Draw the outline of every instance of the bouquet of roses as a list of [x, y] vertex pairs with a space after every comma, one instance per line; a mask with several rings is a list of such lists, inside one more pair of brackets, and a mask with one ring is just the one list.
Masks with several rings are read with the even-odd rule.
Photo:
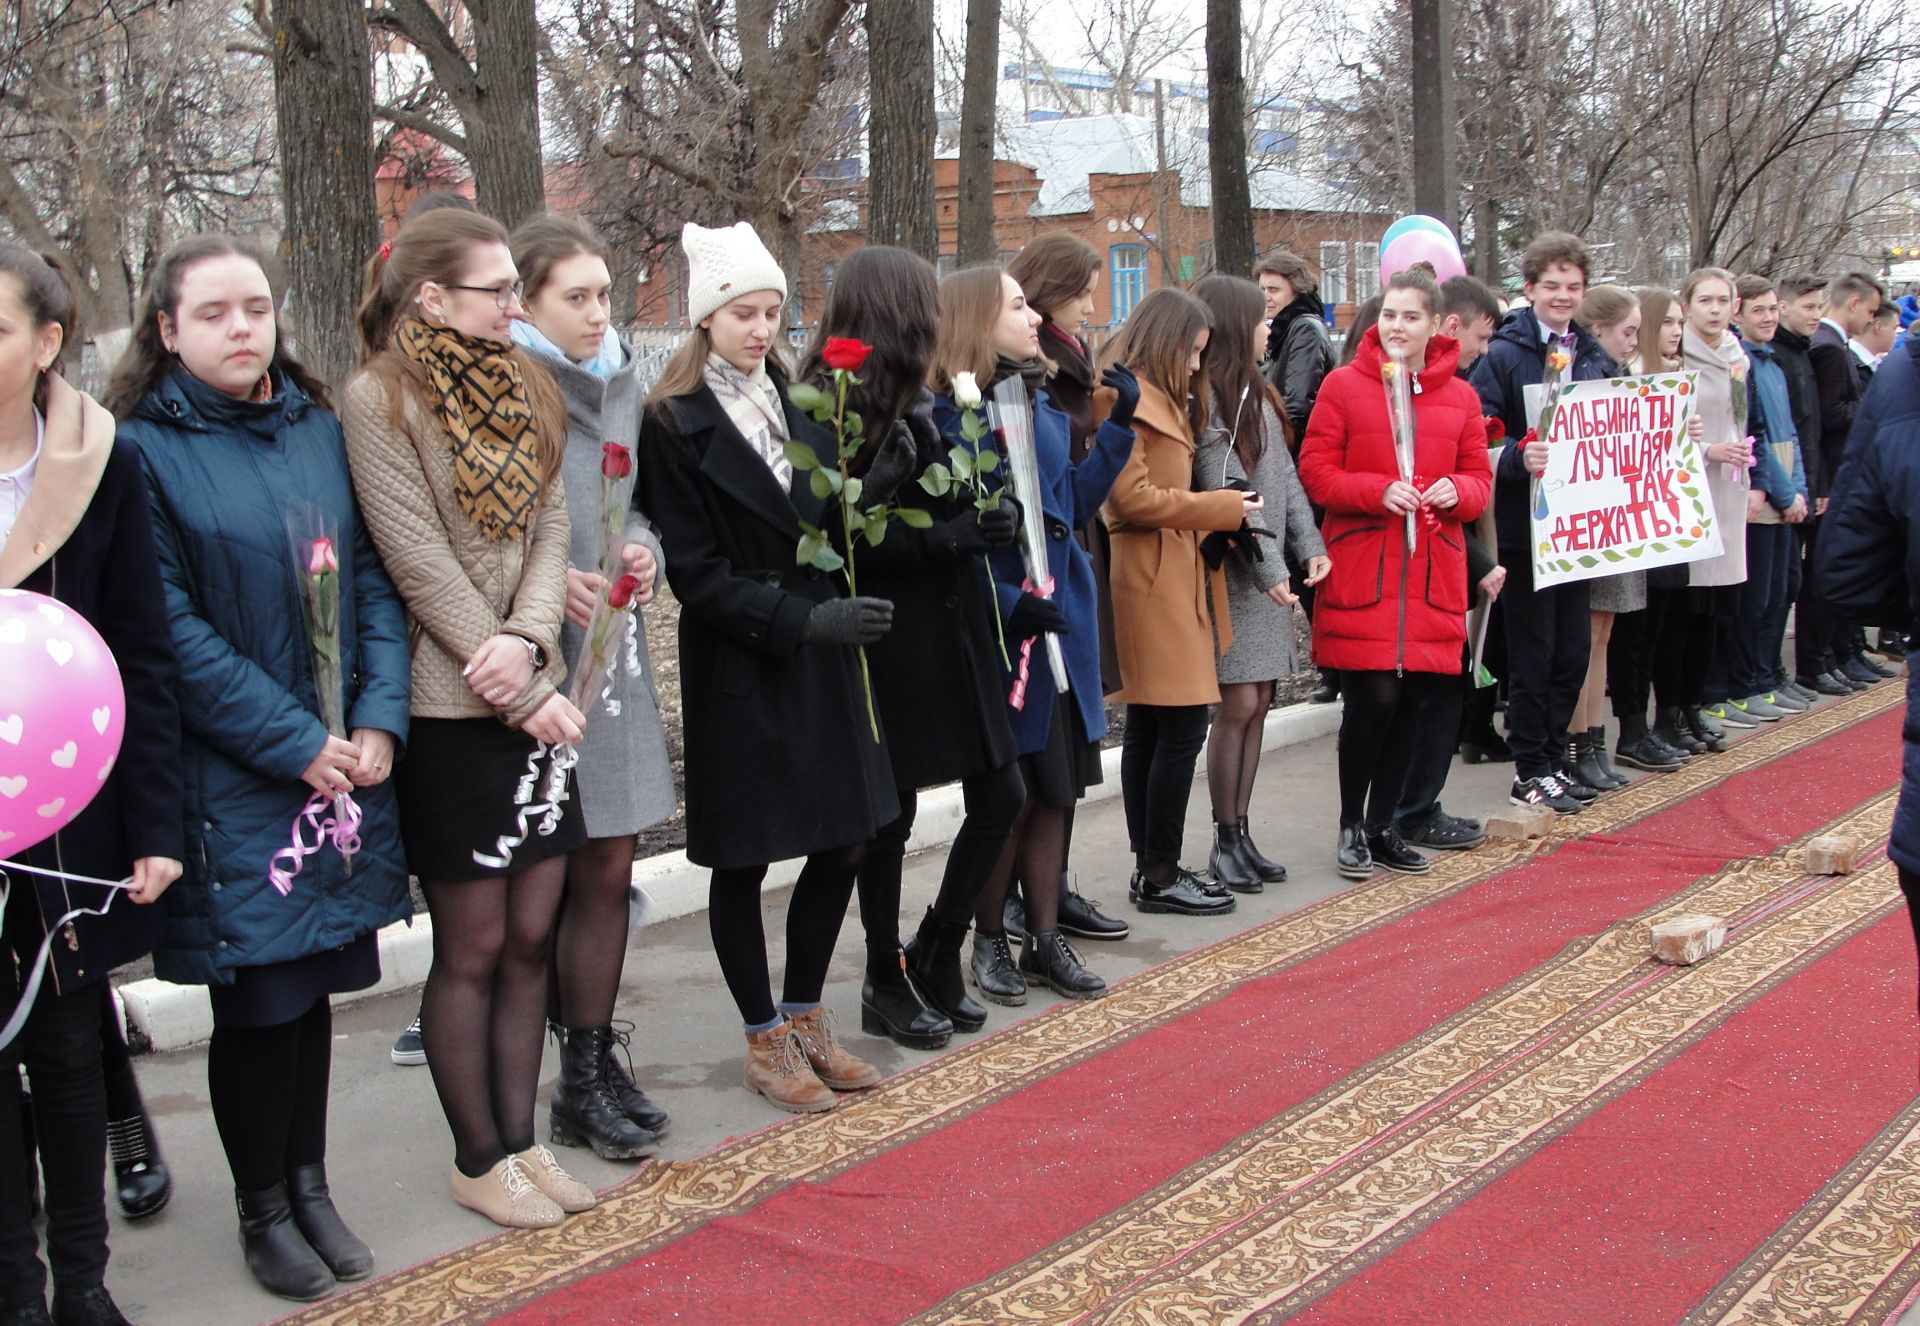
[[[974, 373], [963, 371], [952, 376], [952, 398], [961, 411], [961, 435], [965, 445], [955, 445], [949, 452], [948, 464], [933, 463], [922, 474], [918, 483], [935, 498], [945, 496], [956, 487], [965, 487], [973, 496], [973, 506], [978, 513], [999, 507], [1002, 490], [986, 491], [985, 476], [999, 469], [1002, 457], [991, 445], [982, 450], [981, 443], [991, 437], [991, 431], [979, 412], [984, 399]], [[988, 595], [1003, 663], [1011, 668], [991, 570], [983, 559]]]
[[[834, 385], [831, 394], [805, 383], [792, 383], [787, 394], [796, 406], [833, 431], [836, 445], [833, 465], [824, 465], [812, 447], [802, 442], [787, 441], [783, 451], [796, 470], [807, 474], [811, 492], [820, 500], [831, 499], [837, 511], [845, 554], [835, 550], [827, 530], [801, 521], [802, 536], [796, 548], [796, 564], [843, 575], [850, 597], [858, 597], [854, 552], [861, 542], [876, 547], [883, 541], [890, 518], [914, 528], [930, 528], [933, 519], [927, 511], [893, 506], [886, 500], [862, 504], [866, 484], [849, 469], [865, 444], [864, 422], [858, 413], [847, 408], [847, 396], [873, 347], [852, 338], [828, 338], [821, 353]], [[881, 741], [865, 647], [856, 645], [873, 741]]]
[[604, 442], [600, 471], [599, 558], [597, 568], [601, 584], [585, 633], [580, 657], [576, 660], [568, 699], [586, 716], [595, 708], [594, 690], [612, 713], [618, 715], [620, 702], [612, 696], [612, 676], [623, 640], [628, 643], [629, 673], [638, 673], [637, 624], [632, 613], [642, 585], [638, 577], [625, 571], [625, 532], [635, 481], [631, 450], [618, 442]]

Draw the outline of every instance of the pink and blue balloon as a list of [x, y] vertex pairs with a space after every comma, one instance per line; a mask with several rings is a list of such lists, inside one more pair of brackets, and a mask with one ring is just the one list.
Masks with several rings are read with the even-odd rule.
[[1394, 275], [1424, 261], [1432, 267], [1437, 280], [1444, 281], [1467, 272], [1457, 240], [1450, 228], [1435, 218], [1415, 214], [1396, 221], [1383, 236], [1380, 254], [1380, 271], [1383, 286]]
[[123, 682], [113, 655], [92, 625], [66, 605], [30, 591], [0, 589], [0, 860], [42, 842], [67, 825], [97, 796], [113, 768], [124, 735], [125, 703]]

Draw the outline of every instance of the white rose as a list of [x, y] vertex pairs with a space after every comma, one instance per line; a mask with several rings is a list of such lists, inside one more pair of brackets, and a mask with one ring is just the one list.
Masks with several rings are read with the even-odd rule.
[[962, 408], [977, 407], [982, 404], [982, 395], [974, 374], [964, 371], [953, 375], [952, 386], [952, 393], [955, 403]]

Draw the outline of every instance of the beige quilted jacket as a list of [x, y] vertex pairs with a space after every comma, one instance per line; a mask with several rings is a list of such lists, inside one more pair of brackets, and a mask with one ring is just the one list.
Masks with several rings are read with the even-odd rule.
[[[516, 729], [563, 685], [566, 668], [558, 645], [565, 601], [570, 526], [562, 483], [557, 474], [533, 514], [526, 538], [488, 542], [459, 511], [453, 493], [452, 456], [444, 431], [412, 397], [403, 401], [402, 429], [393, 428], [386, 390], [378, 380], [362, 372], [350, 380], [340, 397], [340, 412], [356, 495], [378, 551], [407, 608], [412, 659], [412, 714], [430, 718], [498, 717]], [[549, 661], [515, 703], [495, 709], [471, 691], [461, 671], [486, 638], [504, 632], [531, 640], [544, 647]]]

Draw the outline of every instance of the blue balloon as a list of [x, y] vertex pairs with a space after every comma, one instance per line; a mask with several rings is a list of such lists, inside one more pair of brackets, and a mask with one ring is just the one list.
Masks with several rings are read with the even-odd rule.
[[1381, 241], [1383, 249], [1388, 246], [1401, 235], [1414, 231], [1429, 231], [1446, 236], [1458, 248], [1457, 238], [1446, 224], [1435, 218], [1421, 214], [1412, 214], [1396, 220], [1387, 230]]

